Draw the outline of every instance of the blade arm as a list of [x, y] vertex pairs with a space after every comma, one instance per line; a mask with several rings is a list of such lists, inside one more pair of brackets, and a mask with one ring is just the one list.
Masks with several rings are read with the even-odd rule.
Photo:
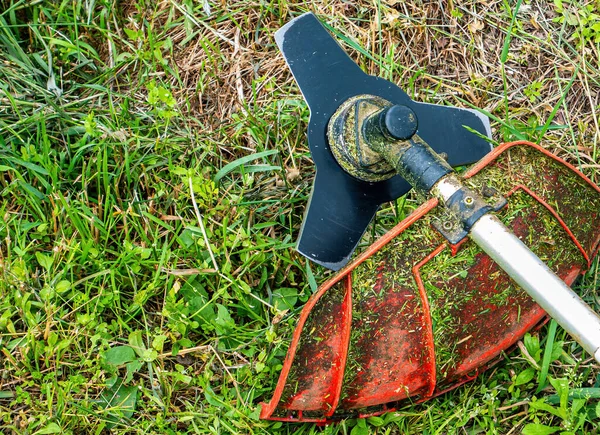
[[[361, 187], [355, 183], [341, 182], [335, 178], [346, 174], [335, 172], [324, 171], [317, 173], [312, 194], [303, 223], [297, 246], [297, 250], [303, 255], [315, 262], [333, 270], [338, 270], [348, 262], [354, 250], [375, 214], [379, 206], [379, 202], [361, 197], [354, 188]], [[409, 190], [410, 186], [406, 183], [405, 190]]]
[[347, 87], [347, 83], [362, 79], [366, 75], [360, 68], [347, 54], [312, 13], [307, 13], [294, 19], [276, 32], [275, 39], [305, 99], [311, 110], [318, 109], [325, 95], [329, 96], [332, 100], [336, 98], [336, 94]]
[[468, 126], [482, 135], [491, 138], [491, 131], [489, 121], [486, 117], [472, 110], [448, 106], [442, 106], [425, 103], [412, 102], [409, 106], [413, 109], [419, 121], [419, 127], [417, 134], [422, 138], [438, 153], [445, 153], [449, 164], [454, 167], [473, 163], [481, 159], [494, 148], [492, 144], [469, 131], [463, 126]]

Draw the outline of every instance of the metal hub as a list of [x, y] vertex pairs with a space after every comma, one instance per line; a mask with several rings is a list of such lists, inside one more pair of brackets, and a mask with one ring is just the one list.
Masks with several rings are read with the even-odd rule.
[[349, 174], [363, 181], [372, 182], [384, 181], [396, 175], [395, 169], [375, 150], [380, 149], [382, 144], [408, 140], [416, 133], [418, 126], [417, 116], [409, 107], [402, 105], [396, 105], [380, 97], [365, 94], [353, 97], [345, 101], [332, 116], [329, 122], [327, 131], [330, 148], [338, 164]]
[[359, 95], [346, 100], [333, 115], [329, 121], [327, 133], [331, 151], [340, 166], [351, 175], [364, 181], [373, 182], [381, 181], [391, 178], [396, 174], [394, 168], [368, 145], [362, 128], [370, 117], [379, 115], [385, 109], [392, 106], [392, 103], [382, 98], [371, 95]]

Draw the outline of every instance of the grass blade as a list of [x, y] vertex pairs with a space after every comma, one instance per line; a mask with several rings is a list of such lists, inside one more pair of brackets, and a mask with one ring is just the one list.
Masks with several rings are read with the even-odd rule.
[[[577, 389], [573, 389], [569, 391], [568, 398], [569, 400], [578, 399], [600, 399], [600, 388], [581, 388]], [[551, 395], [546, 398], [547, 403], [554, 405], [560, 403], [560, 397], [557, 395]]]
[[503, 65], [507, 61], [509, 48], [512, 37], [512, 33], [516, 19], [522, 0], [518, 0], [515, 6], [510, 26], [507, 32], [502, 51], [500, 60]]
[[550, 125], [556, 114], [558, 110], [561, 106], [573, 84], [578, 75], [579, 69], [577, 65], [575, 71], [571, 79], [564, 90], [559, 100], [553, 109], [542, 129], [536, 143], [540, 144], [539, 143], [547, 130], [549, 129]]
[[219, 170], [215, 176], [213, 180], [217, 183], [225, 176], [237, 168], [249, 162], [278, 153], [278, 150], [267, 150], [246, 156], [229, 163]]
[[552, 354], [556, 331], [558, 324], [553, 318], [550, 321], [542, 363], [541, 370], [538, 377], [538, 383], [539, 385], [536, 393], [542, 390], [545, 386]]

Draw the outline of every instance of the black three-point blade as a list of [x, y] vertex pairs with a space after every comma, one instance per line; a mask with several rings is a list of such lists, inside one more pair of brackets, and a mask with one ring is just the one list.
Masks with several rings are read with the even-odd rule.
[[405, 180], [398, 176], [385, 181], [373, 183], [361, 181], [348, 174], [338, 165], [329, 149], [327, 138], [327, 125], [330, 118], [339, 106], [350, 97], [363, 94], [379, 96], [393, 103], [408, 106], [415, 112], [419, 121], [418, 135], [426, 141], [437, 153], [447, 153], [449, 164], [456, 166], [477, 162], [492, 149], [490, 143], [469, 131], [465, 126], [489, 138], [491, 134], [488, 117], [468, 109], [414, 102], [407, 94], [394, 84], [383, 79], [365, 74], [344, 51], [311, 12], [292, 20], [275, 34], [276, 41], [308, 104], [311, 114], [308, 130], [308, 141], [317, 172], [309, 205], [307, 209], [297, 249], [301, 253], [313, 261], [331, 269], [337, 270], [346, 264], [380, 204], [395, 199], [409, 191], [411, 187]]

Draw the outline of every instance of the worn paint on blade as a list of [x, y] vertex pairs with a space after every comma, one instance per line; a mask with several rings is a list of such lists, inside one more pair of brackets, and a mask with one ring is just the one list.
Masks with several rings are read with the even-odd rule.
[[[285, 39], [285, 35], [288, 30], [300, 20], [305, 17], [311, 15], [315, 15], [311, 12], [307, 12], [296, 18], [288, 22], [275, 33], [275, 39], [276, 43], [281, 51], [283, 52], [283, 44]], [[285, 57], [285, 52], [284, 55]]]
[[[472, 109], [467, 108], [461, 110], [466, 110], [471, 112], [474, 114], [481, 120], [486, 132], [486, 136], [491, 139], [492, 137], [491, 127], [490, 124], [489, 117], [478, 111], [474, 109]], [[493, 147], [490, 143], [490, 151]]]

